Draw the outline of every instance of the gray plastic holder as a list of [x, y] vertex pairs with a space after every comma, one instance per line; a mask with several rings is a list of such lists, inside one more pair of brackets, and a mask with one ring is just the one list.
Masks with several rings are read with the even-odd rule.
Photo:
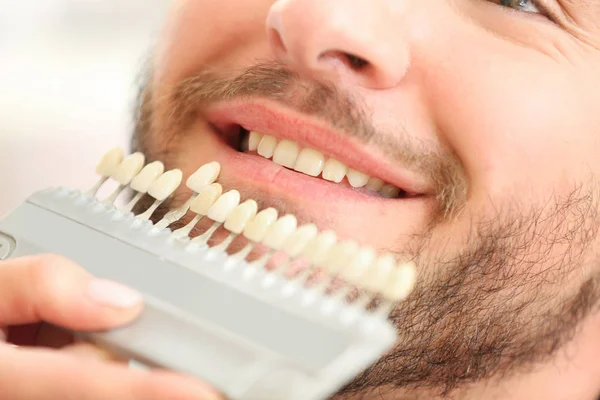
[[141, 316], [133, 324], [107, 332], [78, 333], [84, 338], [150, 367], [166, 368], [195, 376], [213, 385], [232, 400], [315, 400], [327, 398], [373, 363], [392, 347], [396, 339], [396, 330], [386, 318], [336, 300], [277, 275], [254, 267], [213, 248], [191, 246], [189, 241], [175, 239], [168, 229], [158, 230], [148, 221], [141, 221], [132, 214], [119, 211], [77, 191], [59, 188], [36, 193], [0, 222], [0, 260], [41, 253], [53, 253], [68, 257], [96, 276], [117, 281], [135, 288], [144, 295], [145, 306]]

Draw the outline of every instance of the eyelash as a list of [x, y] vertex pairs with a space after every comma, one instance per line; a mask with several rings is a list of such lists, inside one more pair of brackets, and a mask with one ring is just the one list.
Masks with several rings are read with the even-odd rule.
[[[539, 16], [544, 17], [554, 23], [557, 23], [556, 16], [555, 14], [550, 12], [539, 0], [490, 0], [494, 3], [500, 6], [505, 7], [518, 12], [521, 12]], [[520, 6], [528, 6], [536, 8], [534, 11], [521, 9], [517, 8]], [[527, 4], [520, 4], [525, 3]]]
[[[509, 7], [513, 8], [518, 11], [533, 13], [538, 13], [542, 14], [544, 12], [543, 8], [538, 5], [534, 0], [493, 0], [498, 4], [505, 7]], [[527, 7], [534, 7], [535, 10], [528, 10]], [[521, 6], [523, 8], [517, 8]]]

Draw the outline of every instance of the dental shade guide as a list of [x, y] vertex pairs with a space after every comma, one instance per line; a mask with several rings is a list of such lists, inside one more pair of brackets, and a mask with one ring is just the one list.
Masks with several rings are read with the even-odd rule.
[[[258, 209], [257, 201], [242, 198], [237, 190], [224, 191], [217, 181], [221, 167], [216, 163], [205, 164], [185, 185], [194, 192], [183, 205], [174, 209], [155, 225], [151, 219], [159, 206], [173, 195], [184, 179], [181, 170], [164, 171], [163, 163], [156, 161], [144, 166], [144, 156], [139, 152], [124, 158], [122, 150], [114, 149], [104, 156], [96, 170], [100, 181], [88, 192], [59, 188], [37, 192], [0, 222], [0, 260], [41, 253], [55, 253], [71, 258], [96, 276], [118, 281], [143, 293], [145, 305], [142, 315], [132, 324], [112, 331], [75, 334], [121, 356], [149, 366], [169, 369], [192, 375], [208, 382], [233, 400], [311, 400], [326, 399], [375, 362], [393, 347], [397, 339], [396, 327], [387, 319], [391, 309], [409, 295], [417, 279], [417, 271], [413, 263], [398, 262], [392, 254], [377, 254], [373, 249], [346, 238], [341, 239], [332, 231], [319, 231], [315, 224], [298, 225], [296, 217], [290, 214], [280, 216], [275, 208]], [[119, 183], [119, 187], [106, 199], [95, 198], [99, 190], [109, 178]], [[124, 189], [131, 189], [135, 197], [120, 210], [112, 203]], [[151, 196], [155, 201], [149, 208], [134, 214], [133, 210], [143, 195]], [[192, 221], [173, 232], [167, 227], [192, 213]], [[327, 275], [314, 285], [308, 285], [308, 279], [317, 270]], [[208, 243], [220, 229], [227, 232], [226, 238], [213, 245]], [[209, 228], [192, 238], [203, 218], [210, 220]], [[290, 278], [287, 274], [296, 261], [306, 267]], [[249, 242], [241, 250], [233, 248], [237, 240]], [[257, 259], [249, 260], [256, 249], [266, 249]], [[374, 310], [367, 307], [375, 298], [380, 305]], [[279, 264], [274, 261], [277, 254], [288, 257]], [[358, 297], [347, 296], [354, 289], [359, 289]]]
[[130, 188], [136, 193], [129, 203], [124, 207], [124, 211], [131, 212], [141, 199], [148, 191], [150, 187], [164, 172], [164, 167], [163, 163], [159, 161], [156, 161], [146, 165], [136, 177], [134, 177], [130, 184]]

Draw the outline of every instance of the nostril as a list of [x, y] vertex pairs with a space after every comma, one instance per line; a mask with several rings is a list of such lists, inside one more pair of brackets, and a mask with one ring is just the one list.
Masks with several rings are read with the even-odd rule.
[[346, 65], [351, 69], [355, 71], [362, 71], [367, 68], [370, 64], [368, 61], [360, 57], [346, 52], [338, 51], [328, 51], [323, 53], [318, 57], [322, 60], [327, 59], [332, 59], [340, 61]]
[[345, 56], [351, 68], [358, 71], [363, 69], [369, 65], [368, 61], [361, 58], [345, 52]]
[[276, 29], [269, 29], [268, 32], [268, 38], [272, 47], [275, 52], [280, 54], [281, 55], [286, 53], [287, 51], [286, 47], [280, 34]]

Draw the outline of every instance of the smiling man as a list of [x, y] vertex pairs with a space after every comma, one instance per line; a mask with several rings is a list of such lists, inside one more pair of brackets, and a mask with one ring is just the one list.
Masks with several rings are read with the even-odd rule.
[[190, 174], [202, 163], [217, 159], [223, 166], [221, 181], [246, 195], [363, 242], [416, 259], [422, 274], [416, 292], [393, 313], [401, 337], [397, 348], [372, 369], [345, 388], [339, 398], [413, 399], [447, 395], [454, 398], [547, 399], [595, 399], [600, 392], [600, 317], [598, 311], [600, 269], [597, 262], [600, 195], [599, 133], [600, 4], [593, 1], [380, 0], [374, 1], [270, 0], [232, 1], [182, 1], [176, 6], [155, 57], [142, 98], [135, 147]]
[[[419, 282], [413, 294], [392, 313], [400, 338], [396, 348], [341, 391], [335, 400], [372, 399], [596, 399], [600, 394], [600, 277], [598, 231], [600, 227], [600, 77], [600, 2], [587, 0], [184, 0], [177, 2], [151, 61], [141, 96], [133, 147], [189, 175], [204, 163], [215, 160], [222, 164], [221, 182], [266, 206], [273, 206], [349, 238], [415, 260], [420, 270]], [[158, 382], [139, 391], [110, 392], [112, 397], [93, 397], [102, 391], [92, 378], [113, 376], [106, 370], [88, 374], [75, 385], [84, 398], [149, 398], [157, 393]], [[37, 301], [34, 314], [67, 326], [75, 325], [64, 311], [58, 319]], [[114, 307], [116, 288], [96, 283], [90, 292], [106, 304], [109, 292]], [[36, 360], [9, 353], [24, 370]], [[177, 387], [183, 399], [183, 382], [166, 380], [160, 390]], [[45, 297], [65, 295], [43, 285]], [[0, 318], [5, 325], [34, 318]], [[10, 398], [23, 399], [29, 387]], [[171, 207], [189, 194], [180, 192]], [[130, 380], [124, 371], [115, 381]], [[91, 321], [78, 328], [98, 328]], [[39, 259], [22, 264], [49, 263]], [[26, 269], [15, 265], [13, 274]]]

